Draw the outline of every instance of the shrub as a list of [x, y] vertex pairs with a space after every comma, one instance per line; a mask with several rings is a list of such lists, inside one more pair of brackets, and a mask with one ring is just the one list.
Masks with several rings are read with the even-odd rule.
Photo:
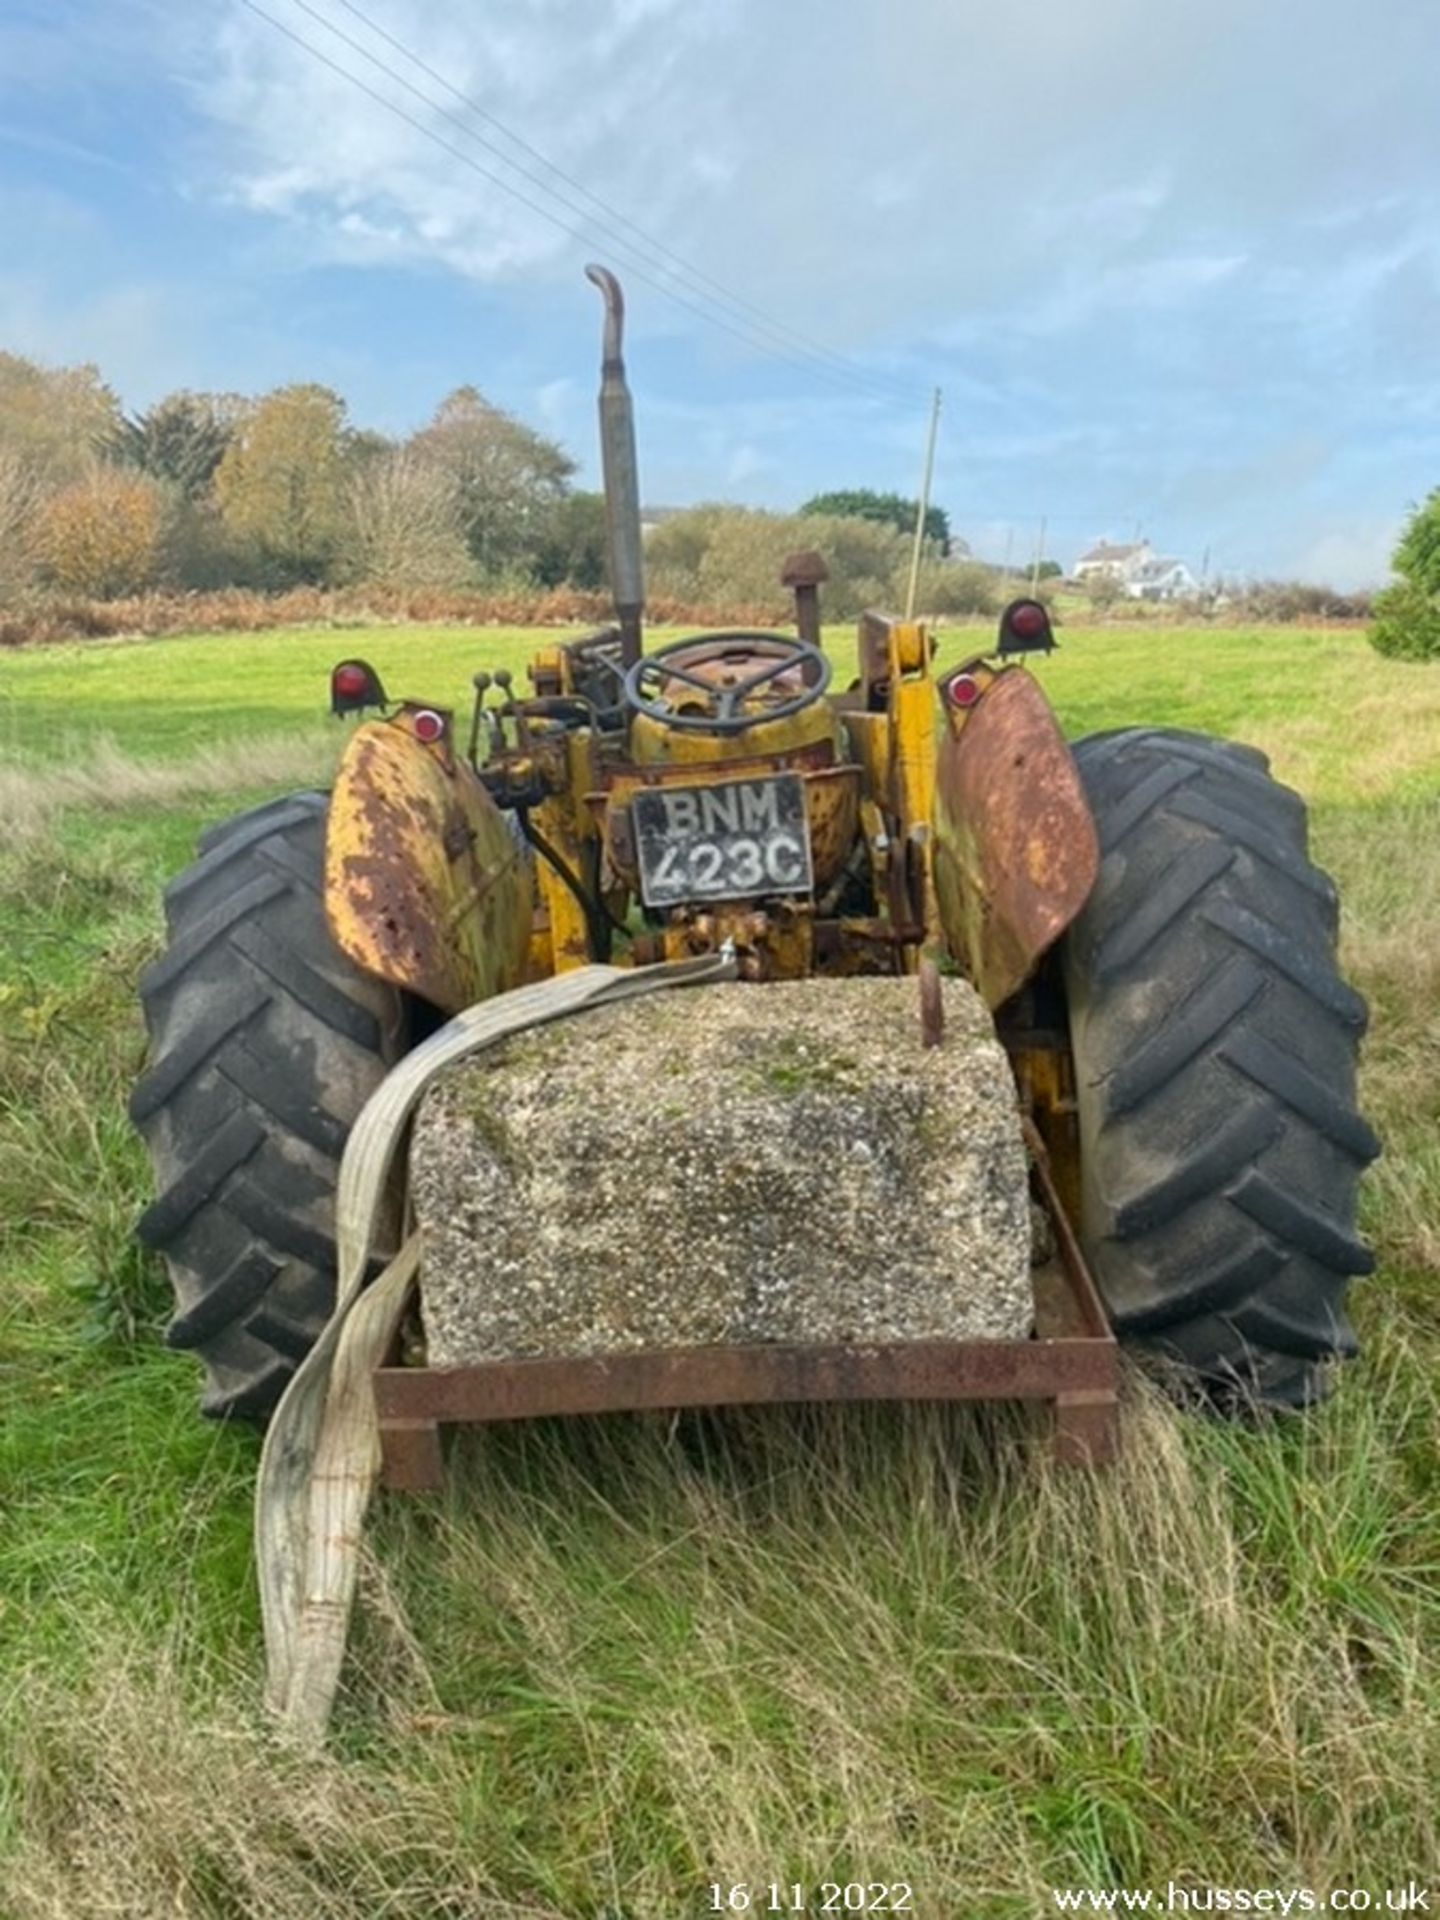
[[1440, 659], [1440, 488], [1413, 512], [1392, 556], [1400, 581], [1376, 596], [1369, 639], [1378, 652], [1389, 657], [1416, 660]]
[[104, 599], [138, 592], [152, 581], [157, 567], [163, 518], [163, 496], [151, 480], [112, 469], [98, 468], [92, 475], [53, 494], [41, 504], [36, 517], [36, 551], [47, 580], [64, 592]]
[[1344, 604], [1343, 597], [1333, 587], [1294, 580], [1262, 580], [1249, 583], [1240, 593], [1235, 609], [1244, 620], [1287, 623], [1312, 619], [1334, 617], [1334, 610]]
[[867, 609], [896, 611], [902, 605], [912, 543], [905, 535], [882, 523], [853, 518], [810, 515], [786, 520], [785, 552], [811, 545], [822, 553], [830, 569], [830, 580], [822, 593], [822, 603], [829, 619], [851, 619]]
[[902, 593], [910, 546], [899, 530], [885, 524], [846, 516], [792, 515], [711, 504], [672, 515], [657, 526], [647, 542], [646, 557], [653, 594], [705, 606], [760, 609], [766, 619], [784, 620], [791, 602], [779, 579], [783, 559], [796, 550], [814, 548], [825, 558], [831, 577], [821, 593], [827, 618], [850, 619], [868, 607], [894, 606], [897, 580]]
[[[509, 588], [391, 587], [374, 582], [337, 590], [301, 586], [277, 594], [232, 587], [210, 592], [150, 591], [120, 600], [29, 594], [0, 609], [0, 646], [34, 645], [124, 635], [242, 632], [306, 625], [342, 628], [391, 622], [483, 626], [589, 627], [614, 617], [608, 594], [565, 586], [545, 590], [525, 581]], [[705, 627], [788, 625], [789, 611], [771, 604], [700, 602], [651, 589], [646, 602], [650, 624]]]
[[1375, 617], [1368, 636], [1373, 647], [1385, 657], [1409, 660], [1440, 660], [1440, 595], [1431, 594], [1407, 581], [1385, 589], [1375, 598]]
[[[998, 614], [1001, 603], [1003, 582], [994, 570], [976, 562], [947, 564], [932, 560], [922, 562], [917, 589], [916, 610], [919, 615], [944, 619]], [[895, 606], [903, 606], [908, 574], [906, 578], [896, 582], [892, 598]], [[1016, 582], [1014, 591], [1022, 590]]]
[[1084, 589], [1091, 606], [1097, 611], [1108, 611], [1127, 596], [1123, 581], [1113, 572], [1099, 571], [1086, 576]]
[[1413, 511], [1392, 558], [1395, 569], [1404, 579], [1431, 595], [1440, 594], [1440, 489], [1435, 489], [1425, 502]]
[[553, 587], [565, 584], [584, 590], [599, 590], [605, 587], [608, 571], [606, 507], [602, 493], [575, 490], [556, 502], [546, 524], [546, 531], [535, 552], [533, 567], [534, 579], [542, 586]]
[[669, 515], [652, 528], [645, 541], [647, 588], [651, 591], [683, 597], [697, 594], [700, 568], [720, 518], [738, 510], [714, 503], [705, 503]]
[[249, 591], [264, 585], [264, 564], [260, 553], [237, 538], [212, 500], [191, 500], [173, 488], [167, 490], [158, 564], [158, 580], [165, 586], [178, 591], [216, 592], [230, 587]]
[[[783, 612], [789, 598], [778, 577], [786, 555], [803, 543], [788, 517], [759, 510], [725, 509], [715, 519], [696, 575], [695, 596], [706, 601], [762, 604]], [[824, 540], [812, 531], [812, 542], [830, 559]], [[833, 595], [835, 570], [832, 564], [832, 584], [826, 597]]]

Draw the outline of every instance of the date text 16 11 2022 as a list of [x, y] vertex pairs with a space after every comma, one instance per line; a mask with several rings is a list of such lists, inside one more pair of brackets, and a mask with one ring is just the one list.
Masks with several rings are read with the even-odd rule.
[[857, 1881], [851, 1882], [824, 1881], [814, 1884], [775, 1882], [755, 1884], [739, 1883], [728, 1886], [714, 1881], [709, 1886], [709, 1911], [720, 1913], [888, 1914], [916, 1912], [912, 1888], [908, 1882]]

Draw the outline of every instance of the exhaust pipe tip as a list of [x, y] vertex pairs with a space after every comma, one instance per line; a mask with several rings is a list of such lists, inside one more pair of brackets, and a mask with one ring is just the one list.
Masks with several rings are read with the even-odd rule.
[[632, 403], [623, 362], [624, 297], [617, 277], [608, 269], [593, 262], [585, 267], [586, 277], [600, 290], [605, 308], [602, 372], [599, 397], [600, 448], [607, 523], [611, 589], [622, 637], [621, 656], [627, 668], [641, 656], [644, 596], [641, 518]]
[[597, 263], [589, 263], [584, 268], [585, 276], [600, 290], [605, 306], [605, 325], [603, 341], [603, 365], [606, 372], [619, 371], [623, 376], [623, 348], [624, 296], [619, 281], [611, 270]]

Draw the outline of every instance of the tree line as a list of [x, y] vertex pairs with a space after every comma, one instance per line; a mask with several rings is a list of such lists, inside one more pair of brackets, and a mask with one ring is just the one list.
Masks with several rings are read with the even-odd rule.
[[399, 440], [353, 425], [342, 397], [324, 385], [297, 382], [256, 398], [229, 393], [175, 392], [143, 411], [127, 413], [93, 366], [53, 368], [0, 352], [0, 592], [39, 586], [102, 599], [156, 586], [201, 590], [230, 585], [275, 591], [301, 585], [455, 586], [508, 579], [596, 588], [603, 580], [603, 508], [598, 496], [571, 487], [576, 465], [560, 446], [494, 405], [472, 386], [452, 391], [421, 430]]
[[[465, 385], [446, 395], [426, 424], [405, 437], [390, 437], [352, 423], [343, 397], [325, 385], [298, 382], [256, 397], [180, 390], [137, 412], [126, 412], [95, 366], [53, 368], [0, 351], [0, 599], [12, 604], [37, 595], [106, 601], [158, 589], [192, 592], [238, 587], [271, 594], [306, 586], [326, 588], [601, 590], [607, 576], [603, 500], [574, 485], [575, 463], [563, 447]], [[831, 570], [828, 603], [838, 617], [870, 604], [895, 604], [905, 589], [917, 503], [894, 493], [854, 488], [818, 494], [794, 515], [715, 503], [668, 515], [650, 531], [647, 565], [655, 593], [677, 604], [783, 614], [778, 565], [796, 547], [821, 549]], [[956, 614], [988, 610], [996, 595], [991, 571], [968, 561], [940, 506], [929, 507], [920, 584], [926, 611]]]

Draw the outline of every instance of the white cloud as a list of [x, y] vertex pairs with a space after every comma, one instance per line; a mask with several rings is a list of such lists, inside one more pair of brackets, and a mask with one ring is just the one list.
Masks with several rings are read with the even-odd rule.
[[[426, 0], [373, 0], [373, 18], [441, 77], [428, 76], [330, 0], [308, 13], [294, 0], [270, 0], [276, 27], [233, 4], [216, 43], [201, 43], [192, 24], [183, 29], [197, 100], [224, 137], [216, 159], [216, 187], [244, 207], [301, 226], [316, 257], [348, 262], [430, 262], [484, 282], [528, 279], [573, 251], [576, 236], [616, 224], [587, 198], [584, 183], [604, 183], [649, 221], [664, 220], [669, 181], [683, 177], [704, 193], [722, 190], [732, 171], [724, 143], [687, 137], [679, 90], [667, 109], [664, 83], [725, 14], [720, 0], [604, 0], [522, 0], [505, 8], [455, 10]], [[464, 103], [468, 98], [537, 146], [574, 185]], [[656, 165], [667, 132], [695, 163]], [[346, 37], [327, 33], [326, 18]]]
[[[1397, 507], [1433, 483], [1440, 306], [1440, 214], [1420, 186], [1440, 169], [1440, 122], [1430, 96], [1440, 28], [1415, 0], [1311, 0], [1300, 54], [1286, 12], [1235, 0], [1159, 10], [1146, 0], [911, 0], [900, 24], [889, 0], [751, 0], [357, 0], [400, 40], [656, 239], [775, 317], [918, 392], [945, 385], [940, 482], [979, 526], [1039, 519], [1086, 533], [1139, 516], [1193, 560], [1208, 539], [1269, 571], [1308, 556], [1339, 578], [1384, 554]], [[341, 385], [352, 355], [358, 406], [398, 422], [455, 377], [473, 376], [588, 456], [594, 307], [575, 270], [585, 256], [611, 257], [627, 281], [648, 493], [669, 500], [729, 490], [785, 505], [827, 481], [913, 486], [921, 438], [914, 407], [852, 395], [709, 329], [644, 283], [596, 210], [551, 212], [590, 237], [574, 240], [232, 0], [182, 9], [169, 0], [29, 0], [45, 31], [0, 30], [0, 92], [64, 100], [85, 80], [87, 113], [53, 111], [46, 124], [102, 153], [105, 104], [150, 202], [131, 217], [163, 226], [166, 196], [217, 209], [212, 259], [119, 258], [107, 224], [59, 245], [59, 226], [21, 211], [3, 290], [14, 338], [96, 358], [139, 391], [195, 367], [248, 384], [317, 367]], [[490, 172], [505, 165], [335, 40], [293, 0], [259, 3]], [[336, 0], [305, 0], [400, 72], [404, 64]], [[143, 50], [149, 94], [107, 100], [113, 66]], [[131, 177], [87, 168], [107, 223]], [[463, 119], [464, 107], [412, 68], [413, 83]], [[365, 268], [366, 292], [309, 268]], [[323, 318], [367, 309], [372, 297], [384, 327]], [[507, 172], [529, 200], [545, 193]]]

